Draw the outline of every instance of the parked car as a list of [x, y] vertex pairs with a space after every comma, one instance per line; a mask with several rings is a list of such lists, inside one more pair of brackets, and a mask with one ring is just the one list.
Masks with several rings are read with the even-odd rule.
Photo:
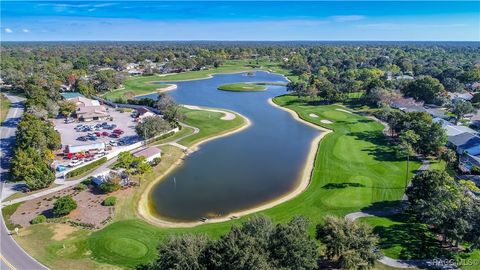
[[117, 129], [113, 130], [113, 133], [120, 134], [120, 135], [124, 133], [125, 132], [121, 129]]
[[102, 136], [102, 132], [98, 131], [94, 133], [97, 137], [101, 137]]
[[110, 125], [104, 126], [105, 129], [113, 130], [114, 129], [118, 126], [114, 124], [112, 124]]
[[101, 133], [103, 137], [104, 136], [109, 136], [109, 133], [105, 131]]
[[67, 118], [64, 120], [65, 124], [74, 123], [75, 121], [75, 119], [70, 117], [68, 118]]
[[120, 136], [120, 134], [116, 133], [111, 133], [109, 136], [113, 138], [119, 138]]
[[73, 160], [67, 165], [70, 167], [74, 167], [79, 165], [85, 162], [81, 159], [77, 159], [79, 160]]
[[89, 139], [85, 136], [81, 136], [77, 138], [77, 140], [82, 141], [86, 141]]

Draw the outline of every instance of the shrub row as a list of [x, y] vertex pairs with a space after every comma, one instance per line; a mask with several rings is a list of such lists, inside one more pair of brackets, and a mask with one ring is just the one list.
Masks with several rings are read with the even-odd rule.
[[76, 176], [81, 175], [99, 166], [107, 161], [107, 158], [105, 157], [102, 158], [86, 165], [78, 168], [67, 173], [66, 176], [67, 178]]

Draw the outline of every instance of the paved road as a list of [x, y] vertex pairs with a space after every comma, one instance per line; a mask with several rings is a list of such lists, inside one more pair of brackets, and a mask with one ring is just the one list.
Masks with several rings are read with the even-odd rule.
[[[3, 190], [4, 182], [8, 173], [10, 161], [15, 140], [15, 133], [18, 122], [23, 113], [23, 99], [19, 97], [7, 94], [6, 93], [7, 98], [11, 101], [12, 105], [3, 124], [0, 129], [1, 153], [0, 178], [1, 176], [0, 191], [0, 195]], [[10, 234], [4, 223], [2, 214], [0, 216], [1, 221], [0, 230], [0, 257], [1, 261], [0, 266], [1, 269], [22, 270], [28, 270], [47, 269], [47, 268], [27, 254], [15, 241]]]

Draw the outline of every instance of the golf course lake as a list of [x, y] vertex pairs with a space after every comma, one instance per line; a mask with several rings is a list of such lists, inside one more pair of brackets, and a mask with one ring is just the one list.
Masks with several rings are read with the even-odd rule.
[[[298, 186], [301, 174], [307, 158], [312, 140], [319, 135], [319, 131], [296, 120], [287, 112], [269, 104], [268, 99], [286, 93], [286, 86], [268, 86], [266, 91], [254, 92], [241, 92], [219, 91], [217, 87], [224, 84], [244, 82], [268, 82], [287, 83], [286, 79], [281, 75], [256, 70], [253, 76], [248, 76], [244, 73], [232, 74], [219, 74], [207, 79], [177, 82], [178, 89], [168, 93], [180, 104], [194, 105], [232, 110], [241, 114], [250, 119], [252, 125], [242, 131], [201, 144], [199, 149], [187, 157], [182, 164], [154, 186], [149, 195], [151, 207], [158, 216], [165, 220], [186, 222], [197, 221], [202, 218], [215, 218], [255, 207], [287, 194]], [[158, 94], [152, 94], [141, 97], [157, 98]]]

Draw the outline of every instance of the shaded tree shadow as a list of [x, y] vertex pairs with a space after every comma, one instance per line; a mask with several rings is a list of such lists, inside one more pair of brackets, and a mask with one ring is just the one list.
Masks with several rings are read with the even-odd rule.
[[406, 201], [400, 200], [394, 200], [392, 201], [385, 201], [375, 202], [368, 206], [361, 209], [362, 213], [363, 212], [380, 216], [387, 216], [392, 214], [401, 212], [406, 209], [408, 203]]
[[344, 183], [329, 183], [321, 187], [324, 189], [341, 189], [349, 187], [365, 187], [365, 185], [358, 183], [346, 182], [342, 182]]
[[378, 131], [366, 131], [362, 132], [352, 132], [347, 135], [353, 136], [357, 139], [369, 142], [376, 146], [361, 150], [367, 152], [368, 154], [374, 156], [375, 160], [380, 161], [402, 161], [405, 159], [398, 156], [390, 140], [385, 137], [382, 132]]
[[414, 259], [450, 258], [453, 255], [447, 250], [443, 249], [441, 243], [436, 239], [435, 234], [431, 232], [425, 224], [420, 223], [413, 217], [407, 214], [396, 214], [387, 218], [395, 222], [399, 222], [402, 224], [394, 224], [390, 226], [378, 226], [374, 228], [374, 232], [380, 236], [380, 242], [379, 244], [382, 249], [387, 249], [396, 246], [400, 247], [399, 258], [407, 260]]

